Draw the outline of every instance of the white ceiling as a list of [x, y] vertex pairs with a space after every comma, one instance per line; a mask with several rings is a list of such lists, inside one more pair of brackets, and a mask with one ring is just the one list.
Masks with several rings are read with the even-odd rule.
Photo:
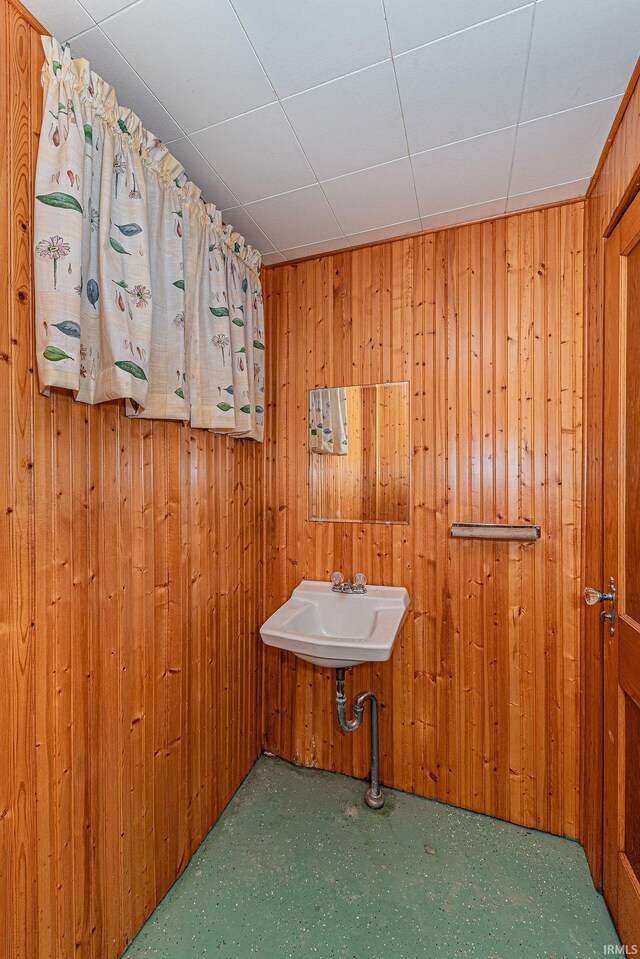
[[164, 140], [209, 201], [272, 262], [584, 195], [640, 50], [639, 0], [381, 0], [62, 0], [26, 0], [26, 5], [59, 41], [70, 40], [73, 56], [88, 58], [94, 70], [115, 86], [120, 104], [134, 108], [147, 128]]

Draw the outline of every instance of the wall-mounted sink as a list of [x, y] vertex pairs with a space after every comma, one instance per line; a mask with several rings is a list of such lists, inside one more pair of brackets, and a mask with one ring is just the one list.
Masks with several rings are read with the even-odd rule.
[[351, 594], [332, 591], [330, 582], [302, 581], [285, 603], [261, 626], [261, 635], [265, 644], [290, 651], [305, 661], [318, 665], [333, 668], [348, 667], [371, 661], [385, 661], [390, 658], [394, 642], [405, 618], [410, 601], [408, 591], [402, 587], [368, 586], [364, 594]]

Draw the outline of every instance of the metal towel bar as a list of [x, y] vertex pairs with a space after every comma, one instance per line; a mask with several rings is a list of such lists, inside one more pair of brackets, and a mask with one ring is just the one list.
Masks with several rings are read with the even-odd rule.
[[465, 538], [489, 540], [534, 541], [541, 537], [541, 527], [537, 525], [528, 525], [477, 523], [453, 523], [451, 527], [451, 538]]

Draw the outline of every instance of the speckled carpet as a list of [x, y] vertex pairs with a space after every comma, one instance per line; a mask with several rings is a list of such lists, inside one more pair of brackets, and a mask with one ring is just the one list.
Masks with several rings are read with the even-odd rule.
[[261, 757], [185, 870], [126, 952], [126, 959], [313, 959], [439, 959], [472, 956], [478, 959], [578, 959], [604, 956], [604, 946], [619, 942], [602, 898], [593, 889], [583, 851], [578, 844], [385, 788], [386, 806], [376, 812], [363, 805], [364, 783], [345, 776], [295, 767], [277, 759]]

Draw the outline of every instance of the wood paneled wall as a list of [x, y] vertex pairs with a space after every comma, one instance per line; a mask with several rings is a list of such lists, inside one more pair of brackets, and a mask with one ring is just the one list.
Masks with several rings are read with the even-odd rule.
[[[570, 837], [579, 835], [579, 696], [582, 444], [583, 206], [580, 202], [270, 268], [264, 274], [270, 355], [266, 484], [269, 536], [267, 544], [266, 613], [277, 607], [303, 578], [327, 579], [333, 569], [365, 571], [371, 583], [406, 585], [413, 603], [390, 663], [356, 668], [348, 680], [350, 694], [370, 686], [381, 699], [381, 777], [385, 784]], [[412, 509], [410, 526], [320, 524], [307, 521], [307, 389], [320, 386], [387, 381], [410, 380], [412, 428]], [[292, 761], [365, 776], [368, 771], [368, 733], [342, 734], [334, 717], [334, 675], [269, 648], [264, 661], [265, 748]], [[448, 538], [453, 521], [540, 523], [543, 538], [535, 544], [485, 543]]]
[[259, 623], [263, 549], [263, 448], [250, 441], [236, 441], [174, 423], [131, 421], [120, 405], [82, 406], [66, 395], [39, 396], [34, 369], [31, 264], [32, 183], [41, 107], [39, 30], [18, 7], [4, 0], [0, 4], [0, 107], [0, 236], [2, 312], [0, 318], [0, 536], [4, 575], [0, 595], [0, 699], [4, 709], [0, 732], [0, 958], [7, 959], [112, 959], [120, 954], [177, 876], [254, 762], [260, 747]]
[[[640, 87], [636, 68], [597, 174], [593, 181], [586, 201], [585, 228], [585, 500], [589, 507], [584, 513], [584, 584], [604, 588], [610, 575], [603, 567], [603, 402], [606, 359], [603, 324], [604, 269], [604, 236], [615, 217], [620, 215], [640, 184]], [[583, 703], [581, 723], [583, 737], [582, 804], [582, 826], [581, 835], [595, 884], [600, 887], [602, 879], [603, 766], [603, 630], [596, 609], [583, 609], [582, 697]]]

